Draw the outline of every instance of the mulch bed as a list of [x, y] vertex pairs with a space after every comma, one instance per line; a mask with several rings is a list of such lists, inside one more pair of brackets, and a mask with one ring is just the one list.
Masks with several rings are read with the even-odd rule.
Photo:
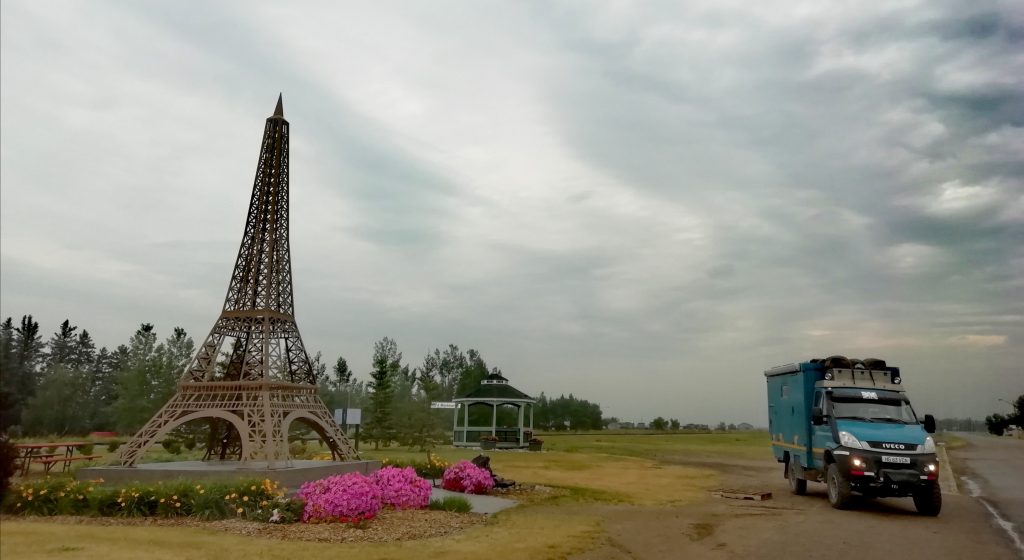
[[392, 542], [423, 539], [449, 535], [486, 523], [487, 516], [476, 514], [463, 514], [432, 510], [402, 511], [383, 511], [373, 520], [360, 527], [340, 523], [318, 524], [295, 523], [291, 524], [270, 524], [237, 519], [213, 521], [203, 521], [191, 518], [135, 518], [60, 516], [43, 517], [35, 516], [1, 516], [0, 521], [21, 521], [81, 525], [112, 526], [185, 527], [220, 531], [245, 536], [253, 536], [278, 540], [292, 540], [337, 543], [363, 543]]

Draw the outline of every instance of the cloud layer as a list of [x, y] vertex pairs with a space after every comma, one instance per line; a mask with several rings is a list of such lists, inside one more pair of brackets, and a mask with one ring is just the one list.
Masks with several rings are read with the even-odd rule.
[[282, 90], [292, 131], [292, 242], [297, 314], [307, 346], [367, 371], [373, 340], [391, 335], [414, 366], [429, 349], [451, 343], [477, 348], [526, 392], [570, 393], [600, 402], [608, 413], [640, 421], [661, 414], [689, 421], [764, 421], [762, 369], [772, 365], [835, 353], [881, 357], [902, 366], [918, 407], [941, 416], [983, 415], [1024, 390], [1024, 10], [1015, 3], [899, 2], [874, 7], [740, 2], [351, 4], [183, 6], [153, 3], [40, 3], [17, 1], [2, 4], [0, 171], [2, 314], [34, 313], [49, 330], [66, 317], [92, 331], [101, 344], [117, 345], [145, 320], [164, 332], [179, 324], [201, 339], [219, 311], [242, 229], [263, 120]]

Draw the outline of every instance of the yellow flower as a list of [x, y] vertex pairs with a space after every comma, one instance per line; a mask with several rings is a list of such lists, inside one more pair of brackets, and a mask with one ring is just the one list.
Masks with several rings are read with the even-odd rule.
[[238, 508], [237, 511], [238, 514], [241, 514], [243, 512], [243, 508]]
[[201, 489], [201, 485], [196, 485], [196, 487], [194, 487], [198, 490]]
[[165, 499], [161, 498], [159, 501], [159, 503], [165, 503]]
[[41, 490], [40, 494], [41, 496], [46, 494], [48, 490], [44, 489], [42, 490]]
[[177, 500], [179, 498], [175, 495], [173, 495], [172, 498], [173, 500]]
[[15, 507], [19, 507], [21, 506], [21, 502], [17, 502]]
[[243, 496], [242, 500], [247, 502], [249, 500], [248, 496]]
[[86, 491], [89, 492], [90, 492], [94, 489], [93, 488], [92, 486], [88, 487], [87, 487]]
[[29, 496], [27, 499], [27, 501], [32, 501], [33, 497], [32, 499], [32, 496]]
[[254, 484], [250, 489], [251, 491], [255, 491], [256, 490], [256, 486]]
[[200, 494], [204, 494], [205, 492], [204, 488], [203, 490], [202, 488], [199, 492]]
[[181, 503], [180, 502], [176, 502], [175, 505], [175, 507], [181, 507]]
[[263, 501], [261, 501], [260, 505], [261, 507], [265, 507], [269, 502], [265, 500]]

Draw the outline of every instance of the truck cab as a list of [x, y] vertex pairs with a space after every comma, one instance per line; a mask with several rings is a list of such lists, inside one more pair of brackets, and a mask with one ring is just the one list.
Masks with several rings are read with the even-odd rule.
[[771, 368], [765, 371], [769, 409], [769, 429], [774, 457], [784, 465], [784, 473], [794, 494], [804, 494], [808, 481], [827, 483], [829, 503], [842, 510], [848, 506], [853, 491], [870, 497], [912, 497], [919, 513], [936, 516], [941, 511], [941, 494], [938, 484], [939, 466], [931, 433], [935, 431], [934, 420], [930, 415], [918, 418], [904, 389], [900, 369], [877, 359], [856, 360], [839, 355]]

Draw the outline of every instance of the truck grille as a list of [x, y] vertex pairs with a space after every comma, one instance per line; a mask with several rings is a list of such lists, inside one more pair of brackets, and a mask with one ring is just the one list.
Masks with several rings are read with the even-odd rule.
[[891, 442], [886, 442], [868, 441], [867, 444], [870, 449], [878, 451], [882, 451], [896, 453], [914, 453], [918, 452], [919, 446], [915, 444], [911, 444]]

